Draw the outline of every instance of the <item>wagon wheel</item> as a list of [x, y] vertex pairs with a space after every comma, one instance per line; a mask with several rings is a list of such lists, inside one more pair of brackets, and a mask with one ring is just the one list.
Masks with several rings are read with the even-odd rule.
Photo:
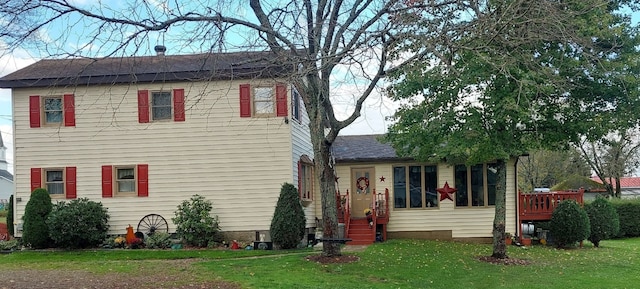
[[143, 217], [138, 224], [137, 230], [146, 234], [147, 235], [152, 235], [156, 232], [163, 232], [168, 233], [168, 224], [166, 220], [160, 215], [156, 214], [150, 214]]

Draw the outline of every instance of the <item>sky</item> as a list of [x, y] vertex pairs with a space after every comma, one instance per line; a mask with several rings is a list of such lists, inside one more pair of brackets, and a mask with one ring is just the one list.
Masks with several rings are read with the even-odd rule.
[[[341, 131], [341, 135], [380, 134], [385, 132], [390, 123], [386, 118], [392, 115], [399, 106], [399, 105], [382, 95], [381, 88], [374, 91], [364, 104], [361, 116], [352, 124]], [[7, 89], [0, 89], [0, 129], [5, 144], [8, 148], [7, 155], [7, 159], [11, 172], [13, 163], [13, 142], [12, 125], [11, 91]], [[19, 50], [14, 51], [10, 54], [3, 53], [1, 44], [4, 44], [0, 41], [0, 62], [0, 77], [27, 66], [37, 61], [39, 57], [35, 57], [27, 51]], [[337, 89], [333, 89], [332, 95], [335, 99], [334, 103], [336, 116], [340, 119], [346, 118], [353, 110], [352, 98], [351, 95], [357, 95], [357, 91], [354, 91], [352, 87], [347, 86]], [[633, 23], [637, 24], [640, 20], [640, 12], [636, 12], [632, 14]], [[152, 47], [148, 47], [148, 52], [142, 48], [137, 54], [153, 54]], [[51, 33], [47, 38], [52, 39], [56, 39], [55, 33]], [[91, 46], [82, 46], [90, 50]], [[640, 167], [639, 170], [635, 175], [640, 175]], [[76, 0], [72, 2], [82, 2], [82, 0]], [[82, 28], [82, 25], [77, 25], [78, 29]], [[56, 31], [66, 31], [61, 28]]]

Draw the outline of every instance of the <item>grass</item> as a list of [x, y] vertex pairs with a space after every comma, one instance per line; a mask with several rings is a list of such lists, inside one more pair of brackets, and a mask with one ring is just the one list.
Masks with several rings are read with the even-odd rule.
[[[356, 263], [323, 265], [306, 261], [304, 257], [318, 252], [304, 251], [290, 251], [170, 250], [166, 251], [134, 250], [52, 252], [19, 252], [0, 256], [0, 262], [6, 270], [25, 268], [49, 270], [53, 269], [82, 270], [98, 273], [117, 272], [128, 274], [140, 274], [141, 267], [147, 270], [165, 270], [169, 275], [172, 271], [159, 260], [197, 258], [199, 261], [190, 266], [189, 271], [199, 280], [224, 280], [237, 283], [246, 288], [474, 288], [631, 288], [640, 282], [640, 238], [632, 239], [603, 241], [600, 248], [593, 248], [587, 241], [584, 248], [558, 250], [551, 247], [537, 246], [530, 248], [509, 247], [509, 255], [513, 258], [528, 259], [532, 265], [520, 266], [494, 265], [478, 261], [476, 257], [491, 255], [491, 245], [415, 240], [394, 240], [369, 246], [366, 251], [356, 253], [361, 259]], [[266, 254], [279, 254], [274, 256], [260, 257]]]

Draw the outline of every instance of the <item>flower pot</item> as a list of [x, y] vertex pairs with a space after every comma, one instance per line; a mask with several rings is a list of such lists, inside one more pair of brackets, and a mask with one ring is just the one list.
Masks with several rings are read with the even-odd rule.
[[532, 239], [530, 238], [522, 238], [521, 240], [521, 244], [524, 246], [531, 246], [532, 243]]
[[512, 245], [512, 239], [508, 237], [506, 238], [505, 239], [505, 243], [507, 246]]

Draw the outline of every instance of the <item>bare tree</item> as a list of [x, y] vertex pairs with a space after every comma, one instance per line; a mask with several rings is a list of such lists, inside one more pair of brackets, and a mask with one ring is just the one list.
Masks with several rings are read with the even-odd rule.
[[[621, 198], [621, 184], [620, 180], [622, 177], [632, 173], [640, 163], [640, 130], [635, 128], [612, 133], [608, 137], [594, 141], [590, 141], [586, 139], [582, 140], [578, 145], [583, 157], [587, 162], [595, 173], [605, 186], [610, 196]], [[615, 189], [613, 184], [615, 181]]]
[[536, 150], [531, 151], [527, 156], [520, 157], [518, 163], [518, 186], [520, 190], [527, 191], [531, 191], [535, 188], [540, 187], [545, 187], [549, 188], [573, 175], [577, 175], [586, 177], [590, 176], [590, 166], [582, 159], [579, 151], [575, 149], [571, 149], [566, 151]]

